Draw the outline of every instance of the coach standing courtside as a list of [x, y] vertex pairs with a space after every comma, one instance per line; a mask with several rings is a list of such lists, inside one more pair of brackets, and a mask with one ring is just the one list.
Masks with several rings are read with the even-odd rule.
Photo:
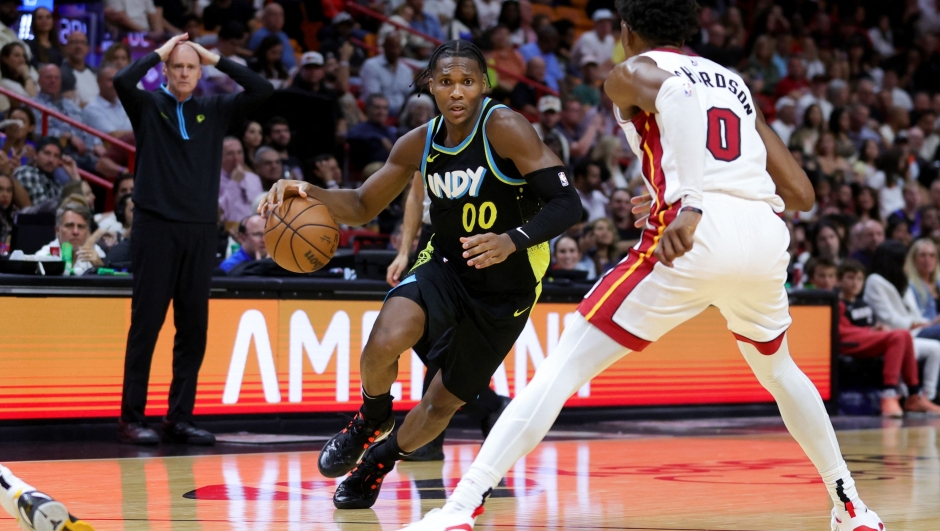
[[[133, 126], [137, 148], [132, 249], [133, 291], [131, 324], [127, 341], [121, 415], [118, 432], [121, 442], [136, 444], [157, 444], [158, 434], [146, 425], [144, 415], [153, 351], [171, 299], [173, 303], [176, 334], [174, 345], [173, 378], [169, 394], [169, 409], [163, 424], [163, 440], [170, 442], [211, 445], [216, 441], [213, 435], [192, 425], [198, 374], [205, 354], [211, 274], [214, 268], [222, 146], [230, 121], [239, 122], [274, 92], [271, 84], [248, 69], [188, 41], [186, 34], [173, 38], [153, 52], [131, 64], [114, 77], [114, 85]], [[246, 90], [238, 94], [194, 98], [192, 94], [202, 74], [202, 65], [210, 65], [230, 76]], [[149, 70], [162, 61], [167, 84], [151, 92], [135, 88]]]

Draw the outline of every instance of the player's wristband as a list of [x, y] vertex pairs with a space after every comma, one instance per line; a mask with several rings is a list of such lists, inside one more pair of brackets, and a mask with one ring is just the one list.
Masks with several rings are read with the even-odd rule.
[[692, 212], [697, 213], [700, 215], [703, 215], [703, 210], [700, 209], [695, 207], [688, 206], [684, 206], [680, 208], [678, 213], [680, 214], [684, 211], [688, 211]]

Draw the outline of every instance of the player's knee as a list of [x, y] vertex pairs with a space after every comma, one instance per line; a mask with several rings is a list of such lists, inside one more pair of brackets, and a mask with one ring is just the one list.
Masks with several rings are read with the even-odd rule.
[[397, 359], [408, 346], [401, 346], [401, 341], [398, 334], [392, 330], [386, 327], [373, 329], [362, 356], [364, 362], [368, 363], [373, 362], [391, 362]]

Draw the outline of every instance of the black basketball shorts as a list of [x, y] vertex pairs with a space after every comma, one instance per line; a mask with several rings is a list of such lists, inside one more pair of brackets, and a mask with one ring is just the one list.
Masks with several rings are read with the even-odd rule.
[[441, 369], [443, 383], [446, 389], [464, 402], [472, 402], [490, 383], [491, 379], [523, 330], [537, 297], [535, 292], [509, 294], [468, 292], [455, 271], [438, 255], [433, 255], [429, 260], [416, 266], [400, 284], [389, 292], [387, 298], [404, 297], [415, 302], [425, 310], [425, 334], [413, 348], [426, 366]]

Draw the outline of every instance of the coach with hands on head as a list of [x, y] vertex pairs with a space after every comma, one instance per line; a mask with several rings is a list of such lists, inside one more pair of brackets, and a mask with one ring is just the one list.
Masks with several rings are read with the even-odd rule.
[[[114, 78], [114, 86], [132, 124], [138, 148], [133, 199], [135, 206], [132, 246], [133, 290], [131, 325], [128, 333], [119, 435], [121, 442], [136, 444], [157, 444], [159, 435], [145, 424], [145, 409], [152, 356], [169, 304], [172, 299], [176, 332], [173, 357], [173, 378], [169, 393], [169, 409], [163, 423], [163, 440], [191, 444], [214, 444], [215, 436], [192, 425], [198, 374], [205, 354], [211, 274], [214, 268], [223, 139], [231, 121], [237, 123], [274, 92], [271, 84], [245, 67], [206, 50], [183, 33], [119, 72]], [[196, 98], [192, 96], [204, 66], [214, 66], [246, 89], [242, 93]], [[135, 88], [149, 70], [162, 61], [167, 84], [151, 92]]]

